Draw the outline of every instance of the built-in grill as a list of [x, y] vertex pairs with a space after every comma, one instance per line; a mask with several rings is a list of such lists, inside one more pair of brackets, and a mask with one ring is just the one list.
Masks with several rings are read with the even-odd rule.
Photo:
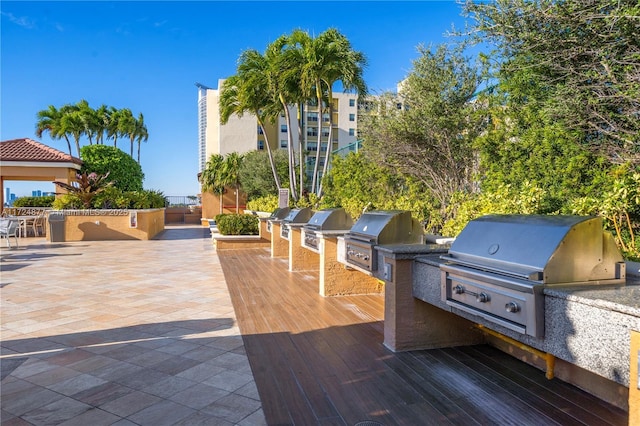
[[319, 248], [318, 233], [330, 233], [334, 235], [340, 234], [348, 232], [353, 225], [353, 221], [350, 215], [342, 208], [334, 208], [317, 211], [302, 228], [302, 246], [315, 252], [319, 253]]
[[371, 272], [377, 270], [377, 251], [374, 246], [380, 245], [422, 243], [424, 235], [422, 227], [418, 221], [413, 219], [410, 211], [371, 211], [363, 214], [344, 237], [345, 243], [345, 263], [357, 266]]
[[538, 337], [544, 337], [544, 299], [543, 290], [545, 286], [564, 286], [618, 284], [625, 284], [625, 263], [610, 233], [604, 232], [602, 218], [585, 216], [527, 215], [489, 215], [470, 221], [453, 243], [447, 255], [441, 257], [446, 261], [441, 267], [441, 298], [448, 305], [520, 333]]
[[291, 210], [288, 206], [284, 208], [278, 208], [272, 212], [271, 216], [267, 219], [267, 230], [270, 234], [271, 233], [272, 225], [272, 221], [280, 221], [287, 217]]
[[282, 220], [281, 229], [281, 238], [289, 240], [289, 225], [294, 223], [303, 224], [307, 222], [313, 214], [312, 210], [309, 208], [299, 208], [290, 210], [289, 214]]

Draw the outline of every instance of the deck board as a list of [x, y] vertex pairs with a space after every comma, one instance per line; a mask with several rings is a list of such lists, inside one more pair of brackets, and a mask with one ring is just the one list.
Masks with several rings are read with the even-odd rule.
[[561, 424], [626, 425], [629, 414], [559, 380], [547, 380], [543, 372], [489, 346], [480, 346], [394, 353], [383, 346], [383, 325], [384, 295], [323, 297], [318, 294], [318, 272], [289, 272], [287, 260], [270, 258], [269, 249], [238, 249], [218, 252], [268, 424], [325, 425], [351, 425], [368, 420], [387, 425], [447, 424], [458, 425], [494, 424], [543, 425]]

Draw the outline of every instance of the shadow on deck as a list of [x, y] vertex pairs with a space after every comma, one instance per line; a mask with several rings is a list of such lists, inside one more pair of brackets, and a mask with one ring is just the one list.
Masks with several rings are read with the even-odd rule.
[[318, 272], [288, 272], [286, 260], [270, 258], [269, 249], [244, 249], [218, 252], [268, 424], [321, 424], [352, 425], [367, 421], [385, 425], [406, 424], [480, 424], [549, 425], [554, 424], [627, 425], [628, 413], [558, 379], [547, 380], [543, 372], [487, 345], [394, 353], [382, 346], [384, 295], [349, 296], [324, 298], [318, 294]]

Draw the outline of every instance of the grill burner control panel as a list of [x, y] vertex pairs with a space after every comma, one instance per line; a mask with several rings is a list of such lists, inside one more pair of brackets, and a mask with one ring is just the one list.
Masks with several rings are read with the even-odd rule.
[[441, 265], [442, 285], [441, 293], [443, 301], [450, 306], [481, 317], [487, 320], [501, 325], [513, 331], [538, 337], [544, 337], [544, 319], [536, 316], [537, 305], [543, 302], [543, 295], [533, 287], [529, 287], [529, 291], [518, 291], [504, 286], [504, 284], [492, 283], [487, 277], [480, 274], [474, 276], [477, 272], [458, 266], [446, 265]]
[[303, 230], [304, 237], [303, 241], [303, 245], [308, 248], [315, 249], [313, 250], [317, 250], [319, 249], [318, 240], [317, 236], [313, 231]]
[[352, 241], [346, 242], [346, 258], [347, 262], [360, 266], [370, 271], [374, 271], [377, 270], [377, 258], [372, 250], [372, 245], [364, 244], [361, 245]]

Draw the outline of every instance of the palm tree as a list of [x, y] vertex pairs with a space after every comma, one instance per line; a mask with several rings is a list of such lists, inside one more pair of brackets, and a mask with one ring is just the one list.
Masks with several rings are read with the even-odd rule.
[[103, 144], [103, 140], [106, 135], [108, 139], [108, 130], [110, 122], [110, 108], [103, 104], [95, 110], [95, 116], [97, 125], [99, 122], [99, 128], [96, 134], [96, 144]]
[[203, 192], [210, 191], [219, 196], [220, 206], [220, 214], [223, 210], [223, 196], [225, 188], [223, 177], [223, 169], [224, 157], [219, 154], [213, 154], [207, 162], [205, 168], [200, 176], [200, 181]]
[[48, 109], [39, 111], [37, 114], [36, 134], [39, 139], [45, 131], [48, 132], [51, 139], [56, 140], [63, 138], [66, 140], [68, 147], [69, 155], [73, 155], [70, 141], [66, 134], [61, 131], [61, 127], [62, 111], [58, 110], [55, 106], [49, 105]]
[[67, 104], [60, 109], [62, 114], [60, 122], [60, 131], [64, 133], [67, 137], [72, 136], [75, 142], [77, 152], [79, 158], [81, 157], [80, 150], [80, 140], [84, 132], [84, 124], [82, 118], [82, 114], [78, 106], [69, 104]]
[[[329, 163], [331, 159], [332, 146], [333, 108], [333, 86], [336, 82], [341, 81], [344, 92], [353, 91], [360, 97], [366, 95], [367, 91], [367, 87], [363, 77], [363, 70], [367, 63], [366, 58], [363, 53], [353, 50], [350, 41], [336, 29], [330, 28], [319, 36], [327, 39], [321, 44], [326, 44], [332, 46], [331, 51], [337, 54], [332, 62], [331, 66], [326, 69], [322, 81], [326, 84], [328, 95], [329, 129], [328, 142], [322, 176], [326, 176]], [[322, 195], [322, 184], [320, 181], [317, 193], [318, 197]]]
[[224, 160], [222, 170], [222, 180], [225, 186], [229, 186], [235, 189], [236, 207], [236, 214], [239, 214], [239, 206], [240, 170], [243, 158], [244, 157], [236, 152], [231, 152]]
[[149, 136], [147, 128], [144, 122], [144, 117], [142, 113], [139, 113], [138, 119], [135, 122], [134, 134], [137, 145], [137, 161], [140, 165], [140, 156], [141, 142], [146, 142]]
[[291, 117], [289, 106], [295, 104], [300, 97], [299, 74], [295, 64], [299, 64], [299, 53], [292, 47], [290, 38], [283, 35], [270, 44], [266, 49], [265, 56], [268, 66], [267, 81], [269, 92], [274, 94], [281, 105], [281, 109], [284, 113], [287, 126], [287, 145], [289, 160], [289, 175], [291, 196], [294, 200], [298, 199], [298, 188], [295, 170], [295, 159], [293, 147], [293, 134], [291, 130]]
[[87, 101], [83, 99], [76, 104], [78, 114], [83, 126], [83, 132], [88, 138], [91, 146], [94, 138], [98, 139], [98, 135], [102, 132], [102, 124], [97, 112], [90, 107]]
[[108, 108], [107, 114], [108, 118], [107, 129], [107, 138], [112, 138], [114, 142], [114, 147], [117, 147], [117, 141], [118, 137], [122, 135], [120, 129], [121, 127], [120, 122], [122, 115], [122, 111], [112, 106]]
[[281, 183], [276, 169], [272, 151], [265, 127], [265, 121], [274, 122], [279, 114], [279, 103], [273, 103], [274, 96], [268, 92], [267, 86], [266, 73], [268, 69], [265, 57], [258, 52], [253, 50], [244, 52], [241, 56], [238, 67], [238, 74], [227, 79], [222, 83], [219, 103], [221, 124], [227, 123], [229, 118], [233, 113], [241, 116], [246, 112], [253, 114], [256, 118], [265, 139], [266, 148], [276, 188], [281, 189]]

